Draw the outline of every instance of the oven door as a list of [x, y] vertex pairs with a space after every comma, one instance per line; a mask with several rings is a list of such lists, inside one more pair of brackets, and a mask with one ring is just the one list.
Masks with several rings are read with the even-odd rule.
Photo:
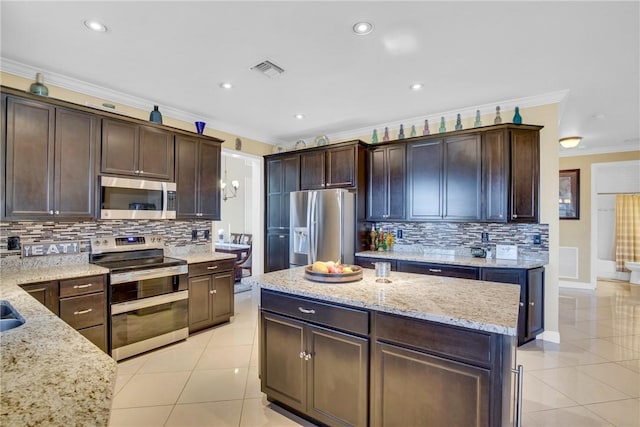
[[178, 266], [164, 267], [146, 270], [138, 270], [129, 272], [117, 273], [110, 274], [110, 304], [113, 305], [176, 292], [183, 291], [188, 289], [188, 265], [180, 265]]
[[112, 357], [117, 361], [179, 340], [186, 339], [188, 335], [188, 290], [165, 294], [111, 305], [111, 335]]

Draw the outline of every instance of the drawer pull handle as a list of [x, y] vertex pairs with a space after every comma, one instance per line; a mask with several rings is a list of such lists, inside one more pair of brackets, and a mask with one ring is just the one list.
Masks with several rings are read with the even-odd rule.
[[82, 289], [91, 287], [94, 285], [91, 283], [87, 284], [81, 285], [74, 285], [73, 288], [76, 289]]
[[210, 270], [215, 270], [219, 267], [217, 266], [208, 266], [207, 269]]
[[440, 269], [435, 269], [429, 268], [428, 271], [431, 272], [436, 273], [440, 273], [443, 271]]
[[315, 314], [315, 310], [313, 309], [306, 309], [302, 307], [298, 307], [298, 309], [301, 313], [308, 314]]
[[307, 354], [304, 356], [304, 360], [307, 361], [311, 359], [312, 357], [312, 355], [311, 354]]
[[299, 353], [299, 357], [302, 359], [304, 359], [306, 355], [307, 354], [303, 351]]
[[279, 238], [281, 239], [283, 239], [287, 236], [283, 235], [280, 235]]
[[93, 310], [94, 309], [90, 308], [85, 310], [76, 311], [72, 314], [76, 315], [80, 315], [89, 313], [93, 311]]

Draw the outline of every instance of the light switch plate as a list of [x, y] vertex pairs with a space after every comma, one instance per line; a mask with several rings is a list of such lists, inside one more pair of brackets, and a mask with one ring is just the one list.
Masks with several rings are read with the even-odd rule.
[[518, 254], [517, 245], [496, 245], [496, 258], [500, 259], [504, 259], [517, 260]]

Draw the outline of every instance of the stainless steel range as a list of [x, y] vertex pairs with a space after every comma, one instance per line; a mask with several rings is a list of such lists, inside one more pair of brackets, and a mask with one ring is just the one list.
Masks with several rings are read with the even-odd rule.
[[139, 235], [133, 236], [103, 237], [91, 239], [91, 251], [90, 262], [109, 269], [109, 290], [108, 294], [110, 310], [110, 346], [112, 357], [116, 360], [124, 359], [149, 350], [187, 338], [188, 334], [188, 267], [186, 261], [164, 256], [164, 241], [160, 235]]

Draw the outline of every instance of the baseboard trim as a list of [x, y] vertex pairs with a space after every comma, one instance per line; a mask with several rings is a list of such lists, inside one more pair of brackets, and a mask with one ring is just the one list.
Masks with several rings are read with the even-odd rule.
[[591, 283], [583, 282], [578, 282], [564, 281], [560, 280], [557, 285], [561, 288], [575, 289], [584, 290], [594, 290], [596, 289], [596, 285]]
[[540, 334], [536, 336], [536, 339], [541, 339], [548, 342], [559, 343], [560, 343], [560, 335], [559, 331], [545, 331]]

